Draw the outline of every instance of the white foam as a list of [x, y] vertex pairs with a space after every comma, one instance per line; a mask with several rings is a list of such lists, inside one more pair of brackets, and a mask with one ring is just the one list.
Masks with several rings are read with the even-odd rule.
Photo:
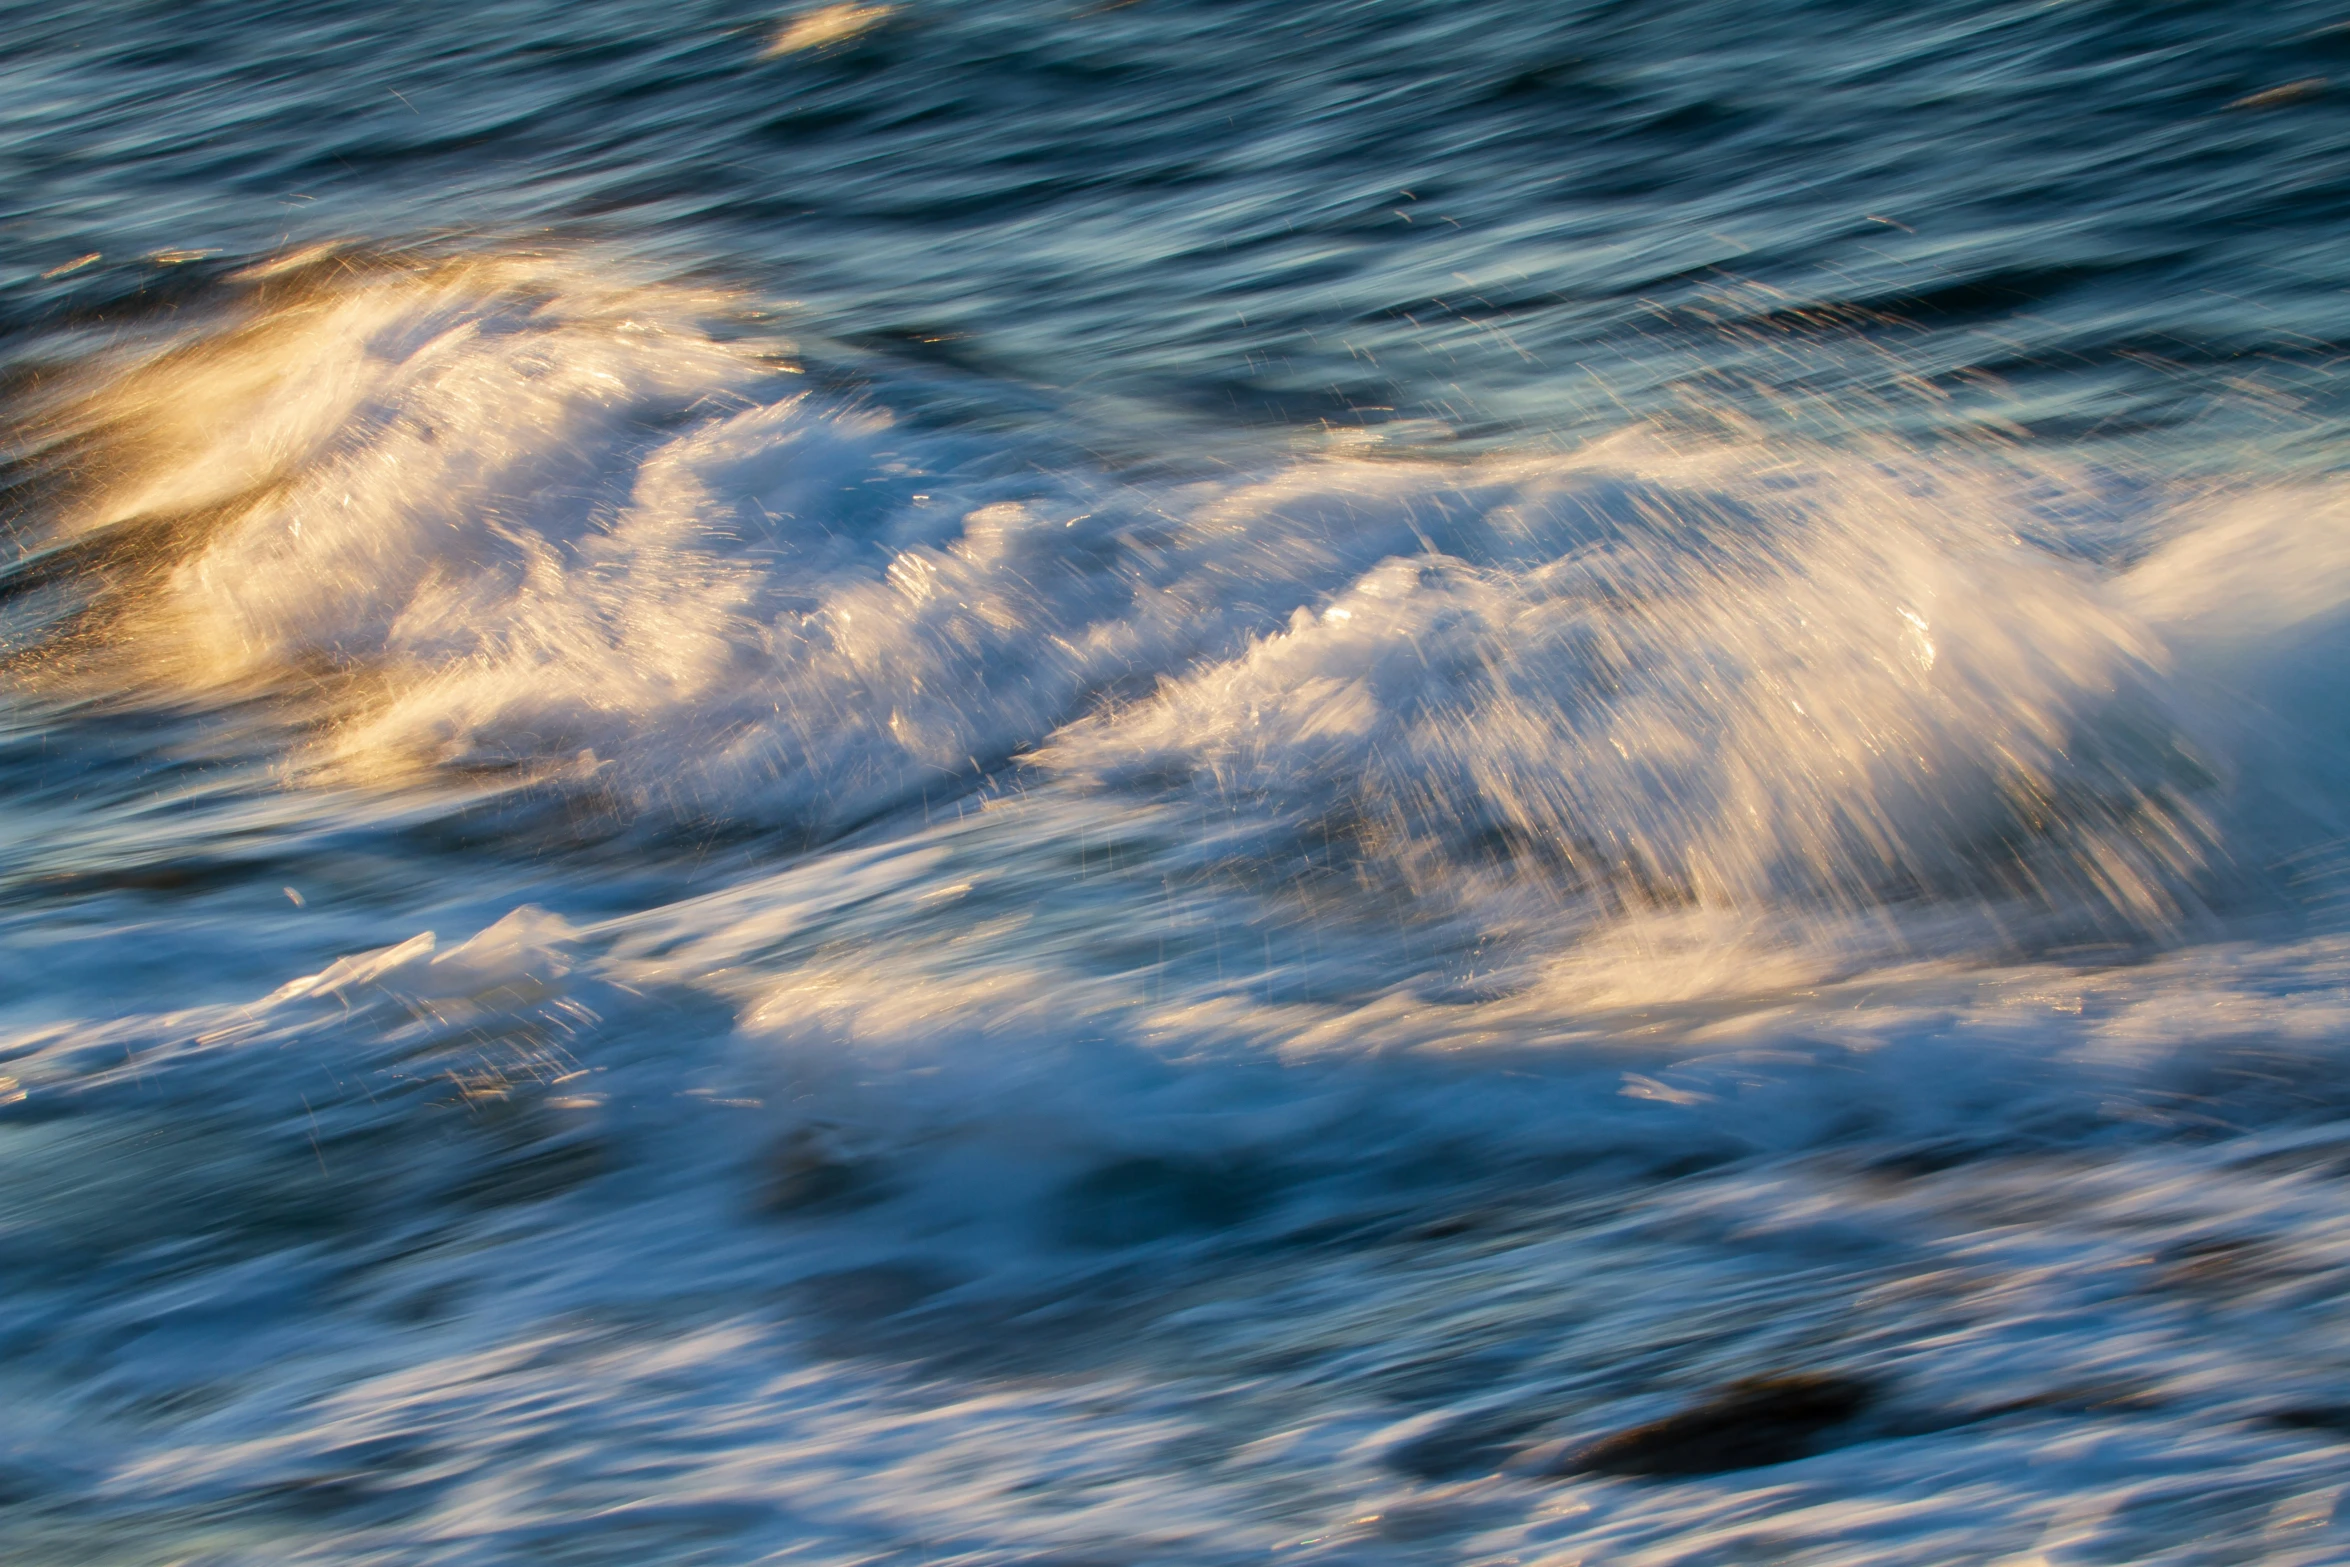
[[[337, 272], [325, 261], [255, 283], [247, 321], [120, 372], [83, 406], [120, 461], [61, 528], [94, 539], [145, 515], [205, 516], [109, 632], [134, 675], [177, 696], [263, 683], [327, 710], [290, 770], [390, 789], [500, 778], [612, 821], [822, 837], [998, 778], [1035, 798], [998, 836], [1017, 855], [1099, 811], [1151, 844], [1129, 881], [1213, 879], [1247, 897], [1194, 923], [1237, 921], [1270, 952], [1276, 930], [1391, 915], [1431, 952], [1485, 950], [1493, 979], [1612, 1006], [1782, 988], [1888, 958], [1945, 960], [2074, 942], [2175, 940], [2238, 867], [2291, 858], [2328, 832], [2341, 724], [2334, 679], [2301, 651], [2336, 634], [2350, 590], [2334, 491], [2257, 491], [2138, 520], [2170, 542], [2120, 576], [2020, 541], [2018, 530], [2094, 489], [2017, 455], [1670, 447], [1632, 435], [1580, 453], [1445, 465], [1329, 457], [1244, 475], [1130, 482], [828, 402], [723, 327], [729, 301], [540, 259]], [[1321, 969], [1301, 963], [1292, 992], [1325, 994], [1389, 963], [1344, 940]]]
[[1437, 553], [1391, 558], [1238, 659], [1198, 669], [1135, 708], [1063, 732], [1041, 758], [1050, 768], [1105, 782], [1187, 776], [1224, 801], [1247, 801], [1321, 842], [1344, 840], [1418, 889], [1492, 865], [1485, 879], [1546, 884], [1576, 926], [1633, 912], [1792, 918], [1960, 900], [2107, 910], [2130, 928], [2170, 920], [2205, 849], [2194, 794], [2205, 775], [2166, 700], [2167, 653], [2105, 582], [2017, 541], [2007, 526], [2019, 501], [1995, 476], [1851, 463], [1754, 478], [1627, 463], [1621, 450], [1522, 473], [1505, 512], [1533, 558], [1484, 566]]
[[2176, 652], [2186, 699], [2194, 704], [2240, 796], [2229, 827], [2247, 858], [2304, 859], [2310, 846], [2350, 834], [2343, 806], [2350, 783], [2350, 701], [2345, 701], [2341, 673], [2350, 657], [2350, 490], [2339, 484], [2259, 487], [2196, 506], [2174, 524], [2173, 536], [2118, 584], [2127, 601]]
[[2287, 537], [2276, 497], [2247, 502], [2118, 583], [2015, 538], [2057, 476], [2016, 463], [1898, 453], [1673, 453], [1633, 439], [1572, 456], [1451, 466], [1329, 458], [1250, 477], [1134, 485], [1078, 468], [1041, 472], [971, 439], [899, 430], [880, 411], [828, 405], [713, 328], [726, 302], [543, 260], [264, 279], [249, 322], [122, 372], [84, 410], [117, 440], [120, 472], [67, 525], [92, 537], [137, 515], [217, 513], [114, 632], [149, 678], [200, 689], [255, 679], [330, 696], [331, 730], [299, 762], [383, 785], [495, 772], [635, 818], [835, 831], [926, 796], [950, 797], [1030, 749], [1071, 785], [1189, 778], [1289, 835], [1334, 843], [1417, 896], [1536, 898], [1535, 920], [1804, 910], [1841, 916], [1966, 901], [2143, 932], [2179, 918], [2209, 853], [2209, 786], [2228, 769], [2183, 693], [2171, 645], [2214, 666], [2328, 617], [2343, 600], [2321, 497]]

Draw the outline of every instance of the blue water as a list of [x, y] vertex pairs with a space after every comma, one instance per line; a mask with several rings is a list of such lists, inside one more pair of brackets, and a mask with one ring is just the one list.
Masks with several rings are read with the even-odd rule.
[[2350, 500], [2337, 369], [2350, 323], [2350, 30], [2316, 5], [928, 4], [83, 5], [2, 10], [0, 798], [0, 1542], [10, 1563], [2309, 1562], [2344, 1560], [2350, 1004]]

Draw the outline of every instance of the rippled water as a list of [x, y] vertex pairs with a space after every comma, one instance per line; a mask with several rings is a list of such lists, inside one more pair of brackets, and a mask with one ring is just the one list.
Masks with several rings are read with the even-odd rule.
[[2340, 1560], [2346, 1250], [2350, 508], [2342, 483], [2350, 31], [2315, 5], [908, 4], [85, 5], [0, 11], [0, 325], [8, 412], [0, 614], [0, 1534], [11, 1562], [2313, 1562]]

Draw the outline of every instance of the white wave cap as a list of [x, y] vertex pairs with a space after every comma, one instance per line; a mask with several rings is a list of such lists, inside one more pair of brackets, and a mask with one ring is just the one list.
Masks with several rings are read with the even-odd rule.
[[[162, 551], [109, 633], [143, 678], [186, 690], [272, 683], [327, 703], [328, 725], [298, 761], [340, 780], [506, 779], [614, 820], [782, 827], [822, 837], [1034, 760], [1047, 786], [1157, 788], [1186, 778], [1259, 825], [1240, 853], [1298, 862], [1303, 842], [1410, 896], [1488, 904], [1487, 921], [1609, 921], [1676, 910], [1883, 919], [1905, 906], [1967, 903], [2143, 930], [2180, 917], [2211, 849], [2210, 792], [2225, 772], [2164, 641], [2210, 648], [2209, 623], [2258, 627], [2243, 594], [2217, 607], [2194, 530], [2134, 577], [2116, 578], [2017, 539], [2051, 474], [2006, 461], [1897, 452], [1679, 453], [1633, 438], [1567, 456], [1445, 465], [1329, 458], [1236, 478], [1130, 481], [822, 401], [712, 294], [623, 282], [551, 260], [307, 268], [260, 279], [242, 321], [119, 370], [73, 413], [114, 456], [60, 538]], [[2342, 594], [2303, 582], [2307, 624]], [[2158, 579], [2198, 581], [2196, 609]]]

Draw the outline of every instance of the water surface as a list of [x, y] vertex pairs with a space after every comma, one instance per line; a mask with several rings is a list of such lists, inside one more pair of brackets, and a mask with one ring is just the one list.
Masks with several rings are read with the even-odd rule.
[[2339, 1557], [2350, 936], [2343, 895], [2350, 514], [2342, 483], [2350, 31], [2314, 5], [909, 4], [779, 12], [739, 4], [85, 5], [0, 11], [0, 339], [8, 414], [0, 697], [0, 1532], [25, 1562], [2315, 1562]]

